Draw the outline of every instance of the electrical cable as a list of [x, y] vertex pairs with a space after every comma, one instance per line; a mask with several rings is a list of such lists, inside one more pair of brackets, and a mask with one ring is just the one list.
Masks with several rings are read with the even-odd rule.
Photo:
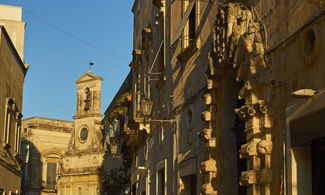
[[130, 60], [123, 57], [119, 56], [107, 51], [102, 48], [98, 47], [93, 44], [86, 41], [77, 37], [70, 33], [62, 29], [48, 21], [30, 11], [25, 8], [23, 8], [25, 13], [27, 13], [37, 19], [51, 27], [64, 34], [92, 48], [102, 52], [103, 53], [110, 56], [123, 61], [127, 61], [129, 62]]

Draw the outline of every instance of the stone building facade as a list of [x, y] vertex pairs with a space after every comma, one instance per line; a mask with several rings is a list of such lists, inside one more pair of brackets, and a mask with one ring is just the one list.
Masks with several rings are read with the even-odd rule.
[[105, 113], [108, 119], [106, 126], [112, 125], [114, 121], [111, 117], [123, 122], [119, 133], [109, 147], [109, 151], [115, 153], [121, 151], [117, 158], [123, 158], [130, 173], [129, 187], [124, 191], [133, 194], [238, 194], [259, 195], [282, 194], [321, 194], [324, 190], [324, 170], [321, 165], [324, 164], [324, 134], [321, 118], [324, 107], [323, 91], [325, 85], [323, 75], [325, 70], [323, 65], [324, 35], [324, 1], [294, 0], [284, 1], [270, 0], [188, 1], [166, 0], [135, 0], [132, 11], [134, 15], [134, 26], [133, 59], [130, 65], [132, 77], [131, 91], [132, 100], [118, 116], [111, 110]]
[[102, 123], [104, 138], [104, 145], [105, 153], [103, 165], [104, 174], [101, 187], [101, 194], [124, 194], [129, 187], [130, 171], [129, 167], [130, 165], [130, 159], [132, 152], [130, 145], [133, 139], [131, 135], [125, 133], [128, 132], [123, 130], [127, 125], [129, 116], [128, 113], [131, 108], [132, 94], [132, 90], [131, 86], [132, 82], [132, 75], [130, 72], [122, 85], [107, 109], [106, 108], [104, 119], [103, 117]]
[[23, 50], [25, 22], [21, 21], [22, 8], [12, 6], [0, 5], [0, 194], [5, 193], [20, 194], [21, 168], [23, 164], [20, 155], [20, 135], [22, 111], [23, 85], [28, 66], [23, 63]]
[[62, 162], [63, 156], [69, 142], [74, 125], [74, 122], [37, 117], [33, 117], [22, 120], [22, 155], [26, 164], [23, 174], [22, 185], [23, 193], [27, 195], [40, 194], [56, 194], [57, 174], [56, 170]]
[[29, 118], [23, 120], [23, 141], [24, 159], [27, 164], [25, 168], [22, 188], [25, 194], [58, 194], [62, 195], [79, 194], [96, 195], [100, 193], [100, 183], [103, 173], [102, 165], [104, 153], [103, 144], [103, 138], [100, 126], [101, 118], [102, 117], [100, 107], [101, 103], [101, 84], [103, 78], [88, 72], [82, 75], [77, 81], [77, 111], [74, 117], [74, 122], [36, 117]]

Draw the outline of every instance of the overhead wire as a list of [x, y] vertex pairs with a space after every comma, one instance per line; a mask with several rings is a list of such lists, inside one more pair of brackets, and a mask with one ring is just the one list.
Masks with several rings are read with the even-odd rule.
[[102, 52], [102, 53], [106, 53], [105, 54], [120, 60], [129, 62], [130, 60], [112, 53], [105, 50], [105, 49], [98, 47], [97, 46], [74, 35], [64, 30], [48, 21], [38, 15], [37, 15], [30, 11], [25, 8], [22, 9], [24, 9], [24, 13], [27, 13], [37, 19], [51, 27], [64, 34], [92, 48]]

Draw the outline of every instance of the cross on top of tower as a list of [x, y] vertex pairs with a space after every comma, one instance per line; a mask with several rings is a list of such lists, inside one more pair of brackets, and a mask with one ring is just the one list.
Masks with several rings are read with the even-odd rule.
[[90, 59], [89, 66], [89, 73], [93, 72], [91, 70], [91, 66], [95, 65], [94, 64]]

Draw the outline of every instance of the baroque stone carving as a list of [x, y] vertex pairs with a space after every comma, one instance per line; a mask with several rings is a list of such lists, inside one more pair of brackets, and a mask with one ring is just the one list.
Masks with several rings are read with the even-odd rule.
[[216, 195], [217, 193], [213, 188], [211, 183], [205, 183], [207, 184], [203, 184], [201, 190], [202, 193], [208, 195], [214, 195], [214, 194]]
[[240, 181], [240, 185], [244, 185], [245, 186], [255, 184], [270, 184], [272, 181], [272, 171], [269, 169], [265, 168], [259, 171], [253, 170], [246, 171], [241, 173]]
[[201, 161], [200, 168], [201, 173], [206, 174], [204, 173], [211, 172], [217, 172], [217, 170], [216, 161], [213, 159], [209, 159], [209, 160], [202, 162]]
[[255, 78], [261, 81], [266, 79], [264, 76], [256, 77], [259, 75], [266, 75], [260, 73], [265, 72], [267, 67], [264, 54], [266, 39], [266, 32], [265, 28], [257, 14], [256, 10], [252, 7], [248, 8], [242, 2], [238, 3], [229, 3], [219, 8], [217, 18], [215, 29], [215, 47], [213, 52], [209, 56], [216, 67], [223, 68], [237, 68], [237, 73], [236, 77], [237, 81], [243, 81]]
[[205, 121], [211, 121], [212, 119], [212, 113], [209, 111], [203, 111], [201, 114], [202, 119]]
[[257, 155], [257, 150], [256, 145], [258, 145], [254, 142], [249, 142], [249, 143], [242, 145], [240, 151], [240, 158], [248, 158], [252, 156], [257, 156], [258, 154]]
[[250, 170], [248, 171], [242, 172], [241, 174], [240, 181], [240, 185], [246, 186], [248, 185], [257, 184], [257, 180], [256, 171], [254, 170]]
[[216, 147], [216, 138], [212, 138], [208, 140], [207, 145], [208, 149], [210, 150]]
[[266, 155], [271, 155], [273, 146], [273, 144], [271, 140], [263, 140], [259, 142], [257, 146], [259, 153]]
[[210, 141], [211, 137], [212, 129], [208, 128], [204, 129], [202, 131], [198, 132], [198, 136], [200, 137], [202, 141], [206, 143], [206, 141], [207, 143], [209, 139]]
[[266, 113], [267, 109], [267, 108], [266, 104], [264, 100], [259, 100], [257, 103], [253, 104], [245, 105], [238, 109], [235, 109], [235, 111], [239, 117], [243, 120], [247, 120], [252, 117], [255, 116], [261, 116]]
[[266, 155], [270, 155], [272, 152], [273, 144], [271, 140], [263, 140], [259, 142], [250, 142], [241, 146], [240, 153], [240, 158], [246, 158], [246, 159], [251, 157], [252, 156], [256, 156], [259, 154]]

